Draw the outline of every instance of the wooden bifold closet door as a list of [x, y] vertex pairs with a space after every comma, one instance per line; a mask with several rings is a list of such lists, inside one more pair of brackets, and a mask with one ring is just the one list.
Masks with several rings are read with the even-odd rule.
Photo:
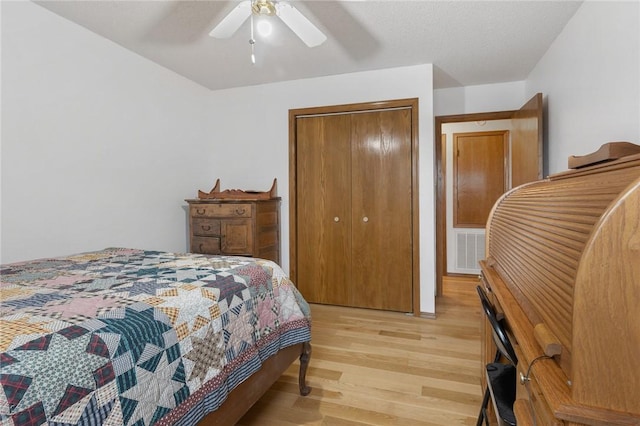
[[413, 310], [413, 290], [412, 143], [412, 108], [400, 108], [335, 114], [300, 116], [296, 118], [296, 239], [296, 283], [308, 302], [381, 309], [408, 312]]

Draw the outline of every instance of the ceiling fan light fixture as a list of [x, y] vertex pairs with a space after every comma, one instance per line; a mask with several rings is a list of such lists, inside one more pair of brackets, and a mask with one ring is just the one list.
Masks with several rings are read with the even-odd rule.
[[270, 22], [266, 20], [258, 20], [256, 27], [257, 30], [261, 37], [267, 37], [272, 34], [273, 28]]

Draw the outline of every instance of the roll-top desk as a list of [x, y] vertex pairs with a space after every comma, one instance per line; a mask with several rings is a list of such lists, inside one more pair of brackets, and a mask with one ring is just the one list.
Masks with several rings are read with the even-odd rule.
[[[501, 313], [518, 356], [518, 389], [514, 410], [519, 425], [640, 425], [640, 155], [632, 155], [610, 162], [560, 173], [543, 180], [523, 185], [508, 192], [496, 203], [487, 222], [486, 245], [487, 259], [481, 262], [481, 280], [497, 309]], [[495, 350], [488, 327], [483, 327], [483, 365], [492, 360]]]

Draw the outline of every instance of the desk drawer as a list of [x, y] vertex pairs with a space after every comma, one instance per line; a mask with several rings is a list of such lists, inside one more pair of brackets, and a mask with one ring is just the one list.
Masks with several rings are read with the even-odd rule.
[[519, 425], [521, 422], [525, 425], [529, 417], [533, 423], [539, 425], [546, 425], [553, 426], [566, 424], [561, 420], [557, 419], [554, 415], [543, 395], [534, 374], [535, 365], [530, 373], [530, 380], [523, 382], [521, 380], [527, 373], [526, 369], [524, 365], [518, 364], [517, 370], [517, 394], [518, 404], [521, 410], [527, 407], [528, 409], [524, 412], [520, 411], [520, 416], [516, 418]]

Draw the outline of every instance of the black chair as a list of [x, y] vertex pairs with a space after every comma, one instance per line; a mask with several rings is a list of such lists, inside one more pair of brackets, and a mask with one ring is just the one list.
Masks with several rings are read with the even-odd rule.
[[[481, 286], [476, 286], [484, 313], [488, 320], [492, 329], [492, 333], [497, 349], [493, 362], [486, 365], [487, 383], [478, 419], [477, 426], [481, 426], [484, 420], [486, 426], [488, 426], [487, 408], [490, 396], [492, 398], [497, 417], [500, 425], [516, 426], [516, 421], [513, 409], [516, 391], [516, 371], [517, 357], [501, 321], [497, 318], [495, 310]], [[510, 364], [499, 362], [503, 356]]]

